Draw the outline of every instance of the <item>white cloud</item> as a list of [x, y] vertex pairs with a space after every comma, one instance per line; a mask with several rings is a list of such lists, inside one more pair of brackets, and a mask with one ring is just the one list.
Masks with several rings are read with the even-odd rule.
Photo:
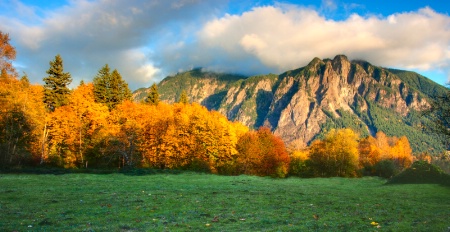
[[450, 70], [450, 17], [436, 12], [428, 8], [421, 9], [415, 12], [393, 14], [385, 18], [373, 16], [365, 17], [355, 14], [343, 21], [335, 21], [326, 18], [313, 9], [285, 6], [269, 6], [255, 8], [240, 15], [229, 15], [207, 22], [199, 32], [197, 41], [189, 45], [165, 52], [165, 58], [174, 53], [189, 54], [196, 53], [195, 59], [188, 55], [171, 63], [178, 68], [187, 67], [193, 62], [198, 66], [208, 67], [248, 74], [264, 73], [264, 71], [279, 72], [304, 66], [314, 57], [331, 58], [338, 54], [346, 54], [351, 59], [365, 59], [377, 65], [423, 70], [436, 69]]
[[[445, 71], [450, 76], [450, 17], [427, 8], [412, 12], [394, 14], [386, 17], [352, 15], [344, 20], [335, 21], [325, 17], [327, 11], [336, 10], [336, 1], [324, 0], [319, 10], [278, 3], [273, 6], [258, 7], [238, 15], [223, 14], [230, 3], [226, 0], [141, 0], [129, 1], [107, 0], [89, 0], [69, 1], [68, 5], [46, 11], [25, 5], [15, 0], [0, 2], [0, 7], [7, 7], [7, 14], [0, 15], [0, 30], [9, 33], [18, 52], [16, 61], [23, 67], [20, 71], [26, 71], [32, 82], [41, 82], [50, 61], [57, 54], [61, 54], [65, 63], [65, 69], [73, 74], [75, 86], [82, 79], [89, 81], [106, 62], [113, 68], [117, 68], [133, 89], [148, 85], [163, 78], [166, 74], [201, 66], [210, 70], [244, 74], [249, 75], [281, 72], [303, 66], [315, 57], [331, 58], [338, 54], [345, 54], [351, 59], [364, 59], [377, 65], [401, 68]], [[359, 5], [344, 5], [347, 10], [364, 7]]]
[[322, 3], [321, 8], [326, 11], [335, 11], [337, 8], [337, 4], [333, 1], [335, 0], [322, 0]]
[[144, 85], [148, 85], [152, 78], [161, 79], [159, 69], [153, 65], [154, 61], [150, 60], [151, 53], [137, 55], [136, 51], [156, 43], [163, 44], [175, 41], [181, 37], [165, 37], [166, 41], [161, 42], [161, 35], [171, 30], [173, 34], [177, 35], [180, 28], [189, 27], [189, 25], [200, 24], [200, 20], [210, 19], [214, 14], [216, 9], [226, 5], [226, 0], [210, 0], [206, 1], [188, 0], [142, 0], [128, 1], [106, 0], [89, 0], [69, 1], [67, 5], [54, 9], [44, 10], [27, 6], [16, 0], [12, 0], [0, 4], [8, 7], [9, 12], [27, 12], [33, 20], [24, 17], [22, 13], [14, 16], [14, 13], [0, 15], [0, 30], [11, 34], [12, 42], [16, 47], [18, 54], [17, 62], [24, 66], [20, 71], [26, 71], [32, 82], [40, 82], [45, 75], [45, 71], [49, 68], [48, 62], [54, 58], [56, 54], [61, 54], [65, 64], [65, 70], [72, 74], [76, 86], [81, 78], [88, 82], [104, 64], [108, 63], [112, 68], [116, 68], [129, 83], [130, 87], [135, 89]]

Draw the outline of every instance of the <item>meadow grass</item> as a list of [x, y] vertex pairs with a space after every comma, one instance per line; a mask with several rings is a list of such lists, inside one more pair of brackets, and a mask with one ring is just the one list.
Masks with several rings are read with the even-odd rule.
[[447, 231], [450, 226], [450, 188], [438, 185], [425, 184], [415, 185], [385, 185], [385, 179], [371, 177], [347, 179], [343, 178], [326, 178], [304, 179], [295, 178], [277, 179], [248, 176], [221, 176], [188, 172], [133, 176], [122, 174], [74, 174], [52, 175], [16, 174], [0, 174], [0, 231]]

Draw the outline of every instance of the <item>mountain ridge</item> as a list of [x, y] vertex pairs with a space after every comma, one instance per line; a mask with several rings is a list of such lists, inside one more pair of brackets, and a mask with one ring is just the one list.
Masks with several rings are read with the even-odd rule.
[[[418, 128], [431, 122], [420, 116], [420, 111], [429, 107], [434, 95], [446, 92], [446, 88], [435, 83], [425, 77], [413, 72], [375, 66], [366, 61], [358, 60], [351, 61], [344, 55], [338, 55], [331, 59], [314, 58], [307, 66], [285, 72], [279, 75], [271, 74], [247, 77], [233, 74], [206, 72], [196, 69], [165, 78], [158, 86], [162, 100], [170, 103], [176, 101], [184, 89], [192, 102], [197, 102], [212, 110], [218, 111], [233, 121], [239, 121], [250, 127], [257, 128], [261, 126], [267, 126], [288, 144], [294, 142], [309, 143], [333, 128], [349, 127], [355, 130], [362, 136], [373, 135], [380, 130], [391, 136], [406, 136], [410, 139], [415, 152], [432, 152], [445, 149], [437, 143], [440, 138], [422, 131]], [[145, 89], [134, 92], [134, 99], [139, 100], [146, 96]]]

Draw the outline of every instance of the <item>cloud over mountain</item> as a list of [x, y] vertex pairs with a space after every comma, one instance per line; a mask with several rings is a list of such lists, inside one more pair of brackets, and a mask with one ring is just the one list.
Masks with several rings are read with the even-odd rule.
[[[216, 71], [224, 71], [251, 75], [270, 72], [278, 72], [302, 66], [315, 57], [330, 57], [336, 54], [345, 54], [351, 59], [363, 59], [385, 66], [411, 69], [440, 70], [450, 75], [450, 17], [426, 7], [412, 12], [399, 13], [386, 16], [353, 14], [342, 20], [328, 19], [320, 9], [295, 5], [277, 4], [258, 6], [237, 14], [227, 14], [231, 3], [224, 0], [189, 0], [143, 1], [87, 0], [69, 1], [67, 5], [49, 9], [24, 4], [15, 0], [0, 3], [5, 10], [0, 16], [0, 30], [9, 34], [18, 51], [17, 67], [28, 74], [33, 82], [41, 82], [50, 61], [57, 54], [62, 54], [66, 70], [72, 73], [76, 85], [81, 78], [88, 82], [105, 63], [119, 70], [133, 89], [143, 86], [148, 86], [169, 74], [199, 66]], [[333, 1], [325, 1], [326, 11], [331, 11], [337, 7]]]
[[394, 14], [384, 18], [376, 16], [363, 17], [355, 14], [342, 21], [336, 21], [327, 19], [312, 9], [289, 6], [280, 7], [269, 6], [256, 8], [241, 15], [229, 15], [206, 22], [197, 35], [197, 41], [166, 52], [166, 57], [175, 52], [186, 55], [178, 59], [172, 64], [182, 68], [191, 65], [216, 68], [220, 70], [250, 73], [257, 73], [266, 71], [261, 66], [274, 72], [292, 69], [305, 65], [313, 57], [330, 57], [336, 54], [345, 54], [354, 59], [364, 59], [385, 66], [413, 69], [445, 69], [448, 73], [450, 62], [450, 17], [437, 13], [429, 8], [424, 8], [416, 12]]

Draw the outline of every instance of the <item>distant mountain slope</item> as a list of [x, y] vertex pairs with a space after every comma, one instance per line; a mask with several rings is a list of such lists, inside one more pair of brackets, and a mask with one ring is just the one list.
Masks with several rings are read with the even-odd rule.
[[[307, 66], [278, 75], [273, 74], [248, 77], [236, 75], [205, 72], [197, 69], [168, 77], [158, 85], [162, 100], [169, 102], [175, 102], [184, 89], [192, 101], [201, 103], [210, 109], [219, 111], [231, 120], [237, 120], [251, 127], [267, 126], [287, 143], [298, 140], [308, 143], [323, 136], [331, 128], [351, 127], [363, 136], [372, 135], [379, 131], [383, 131], [389, 136], [408, 136], [414, 152], [436, 152], [444, 150], [437, 135], [423, 133], [420, 128], [430, 123], [426, 118], [420, 116], [420, 111], [428, 107], [433, 96], [449, 90], [416, 73], [402, 70], [388, 69], [372, 65], [365, 61], [349, 61], [344, 55], [339, 55], [332, 59], [324, 59], [314, 58]], [[134, 94], [135, 99], [139, 100], [146, 96], [146, 89], [139, 89]]]

